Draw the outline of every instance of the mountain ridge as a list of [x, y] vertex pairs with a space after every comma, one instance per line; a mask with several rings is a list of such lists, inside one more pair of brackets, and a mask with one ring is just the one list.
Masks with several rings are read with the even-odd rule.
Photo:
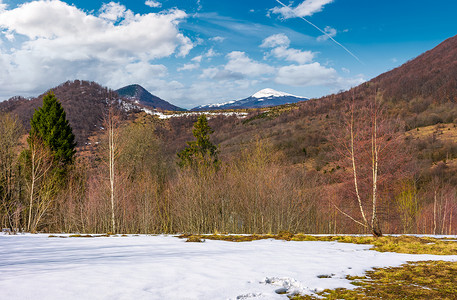
[[288, 93], [280, 92], [270, 88], [266, 88], [259, 91], [247, 98], [239, 100], [234, 100], [222, 103], [209, 104], [203, 105], [198, 106], [191, 109], [193, 111], [215, 110], [232, 109], [239, 109], [260, 108], [283, 105], [286, 104], [297, 103], [297, 102], [309, 100], [309, 98], [293, 95]]
[[119, 96], [127, 98], [134, 102], [151, 108], [164, 110], [175, 111], [185, 111], [185, 109], [181, 108], [170, 103], [152, 94], [140, 85], [138, 84], [133, 84], [131, 85], [125, 86], [115, 91], [119, 94]]
[[35, 110], [39, 108], [43, 102], [43, 98], [50, 90], [54, 93], [62, 105], [66, 112], [67, 118], [72, 128], [79, 146], [84, 146], [90, 136], [101, 127], [109, 105], [113, 103], [125, 117], [132, 112], [141, 111], [141, 107], [130, 102], [130, 100], [121, 98], [116, 92], [95, 82], [79, 80], [68, 81], [50, 89], [39, 96], [33, 98], [13, 97], [6, 101], [0, 102], [0, 112], [11, 113], [16, 114], [27, 132], [30, 128], [30, 122]]

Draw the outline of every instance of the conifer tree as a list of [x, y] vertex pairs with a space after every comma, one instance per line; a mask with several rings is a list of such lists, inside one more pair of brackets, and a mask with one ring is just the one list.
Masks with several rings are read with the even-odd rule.
[[72, 132], [69, 122], [66, 118], [66, 114], [63, 108], [53, 92], [49, 92], [43, 99], [43, 106], [37, 110], [36, 109], [31, 122], [31, 127], [29, 143], [33, 141], [33, 139], [38, 138], [50, 149], [53, 155], [53, 161], [66, 165], [72, 163], [75, 152], [75, 137]]
[[209, 162], [215, 166], [219, 164], [217, 153], [218, 155], [217, 147], [210, 141], [209, 137], [214, 131], [208, 124], [207, 120], [206, 115], [201, 115], [195, 123], [194, 125], [193, 134], [196, 139], [196, 141], [187, 142], [188, 146], [177, 154], [179, 159], [178, 165], [182, 167], [187, 166], [192, 166], [197, 163], [204, 162]]

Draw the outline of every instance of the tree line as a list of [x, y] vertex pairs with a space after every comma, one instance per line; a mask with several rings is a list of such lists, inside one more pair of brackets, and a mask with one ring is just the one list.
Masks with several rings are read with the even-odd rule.
[[274, 148], [268, 140], [258, 136], [254, 141], [239, 147], [239, 151], [223, 159], [219, 158], [219, 148], [211, 142], [212, 130], [205, 115], [200, 116], [194, 124], [193, 133], [195, 140], [188, 142], [186, 147], [173, 156], [167, 155], [164, 145], [168, 142], [157, 135], [152, 117], [140, 114], [133, 120], [124, 120], [113, 103], [107, 110], [94, 155], [77, 155], [75, 139], [65, 113], [55, 95], [51, 93], [44, 97], [42, 106], [32, 115], [30, 132], [25, 140], [20, 124], [14, 116], [3, 114], [0, 119], [0, 221], [3, 228], [33, 232], [136, 233], [174, 233], [181, 232], [204, 233], [219, 232], [242, 233], [270, 233], [282, 231], [313, 233], [370, 233], [377, 236], [387, 233], [455, 233], [457, 208], [455, 187], [438, 174], [424, 184], [420, 182], [404, 136], [402, 120], [390, 119], [382, 107], [382, 96], [374, 95], [371, 100], [362, 102], [353, 100], [333, 123], [326, 137], [333, 144], [332, 171], [310, 170], [302, 165], [288, 163], [286, 152]]

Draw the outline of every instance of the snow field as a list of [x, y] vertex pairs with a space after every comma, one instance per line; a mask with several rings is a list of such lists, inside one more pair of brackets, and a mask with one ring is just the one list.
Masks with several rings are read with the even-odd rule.
[[146, 236], [79, 238], [50, 238], [46, 235], [27, 235], [14, 236], [0, 235], [0, 299], [208, 299], [287, 299], [287, 295], [277, 293], [310, 293], [328, 288], [353, 287], [345, 277], [349, 275], [363, 275], [366, 270], [376, 267], [398, 266], [408, 261], [433, 260], [457, 261], [457, 256], [412, 255], [371, 251], [369, 245], [358, 245], [333, 242], [290, 242], [275, 240], [266, 240], [238, 243], [208, 240], [204, 243], [189, 243], [172, 236]]

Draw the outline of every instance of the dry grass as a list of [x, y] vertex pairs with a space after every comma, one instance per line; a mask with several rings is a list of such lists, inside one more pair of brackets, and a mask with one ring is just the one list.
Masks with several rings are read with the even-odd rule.
[[449, 124], [438, 124], [424, 127], [416, 128], [405, 133], [406, 135], [416, 139], [422, 139], [435, 136], [437, 140], [453, 142], [457, 142], [457, 128], [453, 122]]
[[457, 255], [457, 242], [451, 240], [428, 237], [405, 236], [385, 236], [378, 238], [370, 236], [352, 236], [348, 235], [334, 236], [319, 236], [300, 234], [293, 234], [289, 232], [280, 232], [279, 234], [247, 235], [232, 235], [222, 234], [200, 235], [184, 234], [177, 237], [182, 238], [188, 238], [193, 237], [203, 239], [228, 241], [231, 242], [247, 242], [256, 240], [271, 239], [294, 241], [335, 241], [344, 243], [363, 244], [370, 244], [374, 246], [370, 249], [382, 252], [391, 252], [411, 254], [424, 254], [447, 255]]
[[205, 240], [200, 238], [196, 236], [189, 236], [186, 241], [186, 242], [201, 243], [205, 241]]
[[289, 296], [289, 298], [294, 300], [317, 299], [456, 299], [457, 291], [457, 262], [429, 261], [424, 262], [417, 262], [405, 264], [400, 267], [390, 268], [381, 268], [368, 271], [364, 277], [347, 277], [355, 285], [360, 287], [353, 290], [344, 289], [326, 290], [314, 296], [304, 295], [306, 296], [298, 295]]
[[[110, 233], [102, 234], [74, 234], [67, 236], [49, 235], [48, 238], [68, 238], [66, 237], [75, 238], [85, 238], [104, 237], [115, 237], [119, 236], [115, 234], [108, 232]], [[123, 234], [122, 237], [127, 237], [127, 235]]]

